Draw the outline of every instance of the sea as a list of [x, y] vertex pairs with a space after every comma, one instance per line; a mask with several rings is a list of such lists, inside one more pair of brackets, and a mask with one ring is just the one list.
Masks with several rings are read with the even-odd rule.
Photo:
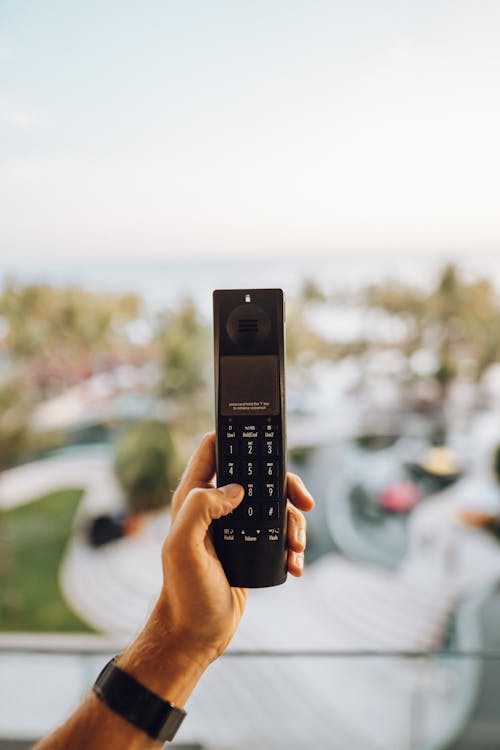
[[210, 311], [212, 290], [222, 288], [282, 288], [288, 298], [296, 296], [306, 280], [312, 281], [325, 293], [343, 295], [356, 292], [368, 285], [384, 283], [399, 283], [430, 290], [439, 277], [440, 272], [447, 264], [454, 263], [466, 278], [487, 278], [500, 293], [500, 253], [477, 254], [472, 252], [457, 255], [442, 253], [359, 253], [327, 255], [304, 254], [299, 256], [260, 256], [244, 259], [240, 256], [211, 259], [176, 259], [111, 262], [80, 260], [60, 262], [37, 262], [31, 265], [0, 260], [0, 286], [10, 279], [25, 283], [49, 283], [59, 286], [78, 285], [91, 290], [115, 293], [130, 292], [140, 295], [152, 311], [175, 306], [180, 299], [191, 297], [203, 313]]

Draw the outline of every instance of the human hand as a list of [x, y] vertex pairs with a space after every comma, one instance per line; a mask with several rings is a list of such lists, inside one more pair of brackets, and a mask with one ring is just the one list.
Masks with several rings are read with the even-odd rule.
[[[118, 663], [155, 692], [182, 707], [206, 667], [226, 649], [241, 619], [247, 599], [248, 590], [230, 586], [208, 533], [212, 520], [227, 514], [242, 501], [244, 489], [235, 483], [216, 489], [213, 483], [215, 472], [215, 434], [210, 432], [203, 439], [190, 460], [172, 500], [171, 526], [162, 549], [163, 585], [158, 601], [146, 625], [128, 649], [122, 654]], [[288, 507], [288, 571], [295, 576], [302, 575], [304, 550], [306, 543], [306, 521], [302, 512], [314, 508], [314, 500], [298, 476], [289, 473], [287, 477]]]
[[[198, 655], [210, 662], [225, 650], [241, 619], [247, 598], [247, 589], [230, 587], [208, 532], [212, 520], [227, 514], [241, 502], [244, 492], [240, 485], [232, 484], [216, 489], [213, 484], [215, 472], [215, 434], [208, 433], [192, 456], [173, 498], [171, 528], [163, 548], [164, 585], [160, 599], [164, 602], [172, 628], [189, 648], [191, 642]], [[314, 501], [298, 476], [289, 473], [287, 477], [288, 505], [288, 571], [295, 576], [301, 576], [303, 567], [303, 558], [306, 541], [306, 521], [302, 511], [310, 511], [314, 506]]]

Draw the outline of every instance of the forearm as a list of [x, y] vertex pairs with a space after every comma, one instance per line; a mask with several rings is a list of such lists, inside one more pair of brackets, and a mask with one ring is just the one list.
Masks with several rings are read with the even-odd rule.
[[114, 713], [91, 692], [76, 711], [65, 723], [37, 745], [33, 750], [66, 750], [70, 748], [74, 750], [118, 750], [122, 748], [129, 750], [148, 750], [162, 747], [162, 743], [157, 743], [124, 719]]
[[[118, 665], [162, 698], [183, 709], [189, 696], [209, 663], [209, 659], [199, 654], [194, 658], [192, 651], [178, 636], [170, 632], [167, 615], [161, 605], [157, 605], [147, 624], [132, 644], [117, 659]], [[70, 747], [74, 750], [150, 750], [163, 747], [163, 743], [154, 741], [141, 730], [108, 708], [94, 693], [90, 692], [72, 716], [52, 734], [37, 745], [35, 750], [66, 750]]]

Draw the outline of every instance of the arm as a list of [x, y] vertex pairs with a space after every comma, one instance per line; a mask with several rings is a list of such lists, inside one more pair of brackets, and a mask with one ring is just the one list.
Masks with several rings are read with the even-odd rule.
[[[183, 707], [204, 671], [227, 647], [242, 617], [248, 590], [230, 587], [207, 532], [212, 520], [228, 513], [240, 503], [243, 497], [243, 488], [234, 484], [217, 489], [212, 484], [215, 472], [214, 433], [209, 433], [203, 440], [193, 456], [173, 497], [171, 527], [162, 549], [163, 586], [157, 603], [144, 628], [117, 661], [118, 665], [162, 698], [179, 707]], [[64, 725], [36, 746], [35, 750], [132, 750], [145, 750], [162, 747], [110, 709], [94, 695], [90, 693]], [[299, 577], [302, 573], [306, 523], [301, 510], [308, 511], [314, 507], [314, 501], [297, 476], [289, 473], [287, 483], [289, 496], [288, 567], [290, 573]]]

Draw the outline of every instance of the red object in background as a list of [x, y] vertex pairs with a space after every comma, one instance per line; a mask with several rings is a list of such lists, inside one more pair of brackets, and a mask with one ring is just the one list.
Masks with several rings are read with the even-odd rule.
[[384, 508], [396, 512], [407, 512], [412, 509], [421, 498], [421, 489], [415, 484], [408, 480], [402, 480], [390, 484], [379, 493], [379, 504]]
[[132, 535], [138, 532], [142, 524], [143, 518], [141, 515], [142, 514], [134, 513], [127, 516], [124, 522], [124, 535]]

